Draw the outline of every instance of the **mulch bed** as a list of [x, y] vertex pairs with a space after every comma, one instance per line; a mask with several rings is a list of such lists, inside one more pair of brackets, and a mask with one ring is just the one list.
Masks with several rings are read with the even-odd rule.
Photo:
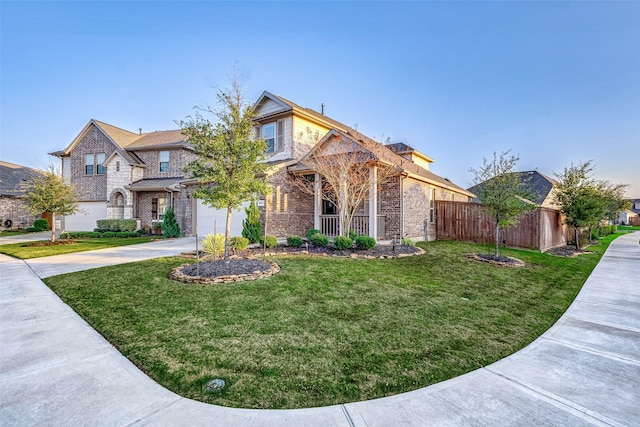
[[[251, 274], [257, 271], [265, 271], [271, 269], [271, 264], [265, 261], [254, 259], [233, 258], [229, 260], [229, 263], [226, 263], [222, 260], [209, 261], [201, 262], [199, 266], [200, 277], [214, 277], [247, 274]], [[183, 273], [191, 276], [197, 276], [197, 267], [194, 263], [186, 266], [182, 270]]]
[[522, 267], [526, 264], [524, 262], [516, 258], [503, 256], [499, 256], [488, 254], [469, 254], [468, 257], [475, 260], [488, 263], [493, 265], [507, 267]]
[[72, 240], [57, 240], [53, 242], [49, 241], [39, 241], [27, 243], [21, 246], [25, 247], [40, 247], [51, 246], [70, 245], [77, 244], [77, 242]]
[[552, 255], [564, 257], [575, 257], [582, 254], [586, 254], [591, 253], [582, 249], [577, 251], [574, 245], [566, 245], [568, 246], [563, 246], [550, 249], [545, 252]]
[[[363, 258], [382, 258], [396, 257], [399, 255], [415, 255], [423, 253], [423, 250], [415, 246], [401, 245], [376, 245], [373, 249], [365, 250], [358, 250], [354, 249], [346, 250], [339, 250], [330, 246], [328, 247], [316, 247], [312, 245], [303, 245], [298, 248], [280, 245], [275, 248], [267, 248], [266, 252], [270, 254], [295, 254], [327, 256], [348, 257], [356, 256]], [[237, 253], [240, 256], [259, 256], [263, 254], [263, 248], [250, 248]]]

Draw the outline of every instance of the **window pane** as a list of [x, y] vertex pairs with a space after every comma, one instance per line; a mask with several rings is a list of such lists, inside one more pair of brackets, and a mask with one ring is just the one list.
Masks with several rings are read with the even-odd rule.
[[96, 156], [96, 166], [97, 174], [105, 174], [106, 169], [103, 165], [103, 164], [105, 160], [105, 153], [97, 153]]
[[85, 157], [85, 174], [89, 175], [93, 175], [94, 171], [94, 155], [92, 154], [86, 154]]
[[160, 151], [159, 154], [160, 163], [159, 164], [159, 171], [162, 172], [169, 172], [169, 151]]
[[157, 208], [158, 218], [159, 219], [164, 219], [164, 215], [166, 211], [167, 207], [167, 199], [165, 198], [158, 198]]
[[275, 135], [275, 125], [274, 123], [270, 123], [265, 125], [262, 127], [262, 137], [265, 139], [273, 138]]

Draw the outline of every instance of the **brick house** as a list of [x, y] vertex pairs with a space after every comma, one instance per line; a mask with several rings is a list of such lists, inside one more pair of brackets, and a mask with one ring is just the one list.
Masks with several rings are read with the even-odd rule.
[[45, 215], [34, 215], [27, 210], [24, 198], [25, 194], [22, 187], [23, 183], [42, 175], [42, 171], [3, 161], [0, 161], [0, 229], [25, 228], [33, 226], [34, 220], [39, 218], [44, 217], [50, 221], [50, 216]]
[[[305, 172], [303, 160], [318, 143], [327, 144], [331, 136], [339, 135], [356, 143], [371, 142], [369, 148], [380, 162], [398, 167], [398, 175], [378, 188], [361, 208], [354, 219], [358, 230], [383, 240], [399, 236], [425, 237], [425, 231], [430, 239], [435, 236], [434, 200], [454, 200], [467, 201], [473, 194], [428, 170], [432, 159], [405, 144], [380, 145], [358, 132], [324, 115], [264, 91], [255, 104], [257, 113], [255, 132], [267, 142], [268, 179], [273, 193], [261, 196], [257, 201], [267, 233], [275, 236], [302, 235], [310, 228], [317, 228], [331, 236], [339, 230], [335, 210], [316, 195], [303, 193], [291, 183], [290, 174]], [[162, 219], [167, 207], [172, 205], [182, 231], [189, 235], [197, 230], [200, 235], [212, 232], [217, 220], [217, 232], [224, 229], [225, 212], [205, 206], [191, 195], [192, 182], [183, 171], [184, 165], [194, 159], [195, 154], [180, 130], [135, 133], [95, 120], [91, 120], [66, 149], [51, 154], [61, 159], [63, 176], [80, 189], [82, 196], [81, 207], [85, 213], [65, 217], [63, 228], [70, 231], [94, 229], [98, 218], [136, 218], [141, 226], [151, 226]], [[245, 212], [241, 210], [232, 216], [232, 235], [240, 235]]]

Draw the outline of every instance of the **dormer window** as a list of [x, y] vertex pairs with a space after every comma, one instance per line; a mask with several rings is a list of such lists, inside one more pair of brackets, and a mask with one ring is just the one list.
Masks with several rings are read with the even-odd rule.
[[282, 150], [284, 145], [284, 123], [283, 119], [278, 121], [265, 124], [257, 128], [257, 131], [260, 131], [258, 136], [265, 140], [267, 147], [266, 153], [269, 154], [277, 152]]
[[169, 172], [169, 151], [160, 151], [159, 154], [159, 172]]

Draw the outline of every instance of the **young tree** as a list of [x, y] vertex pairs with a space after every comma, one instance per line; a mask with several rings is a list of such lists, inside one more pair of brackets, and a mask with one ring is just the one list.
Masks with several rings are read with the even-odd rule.
[[[385, 182], [398, 173], [395, 166], [382, 158], [380, 150], [388, 150], [384, 146], [363, 136], [358, 138], [357, 142], [341, 134], [333, 134], [325, 141], [324, 146], [306, 156], [300, 161], [311, 170], [319, 174], [321, 181], [318, 186], [321, 198], [329, 202], [335, 206], [340, 220], [340, 235], [349, 237], [353, 217], [356, 211], [363, 203], [369, 199], [371, 189]], [[314, 195], [316, 190], [316, 183], [307, 176], [299, 175], [288, 176], [296, 186], [305, 193]], [[307, 138], [314, 136], [308, 131]], [[377, 172], [372, 174], [373, 167]]]
[[[253, 120], [256, 114], [252, 105], [246, 103], [238, 77], [234, 76], [229, 89], [218, 89], [217, 94], [218, 108], [206, 107], [197, 108], [196, 114], [180, 122], [182, 130], [192, 145], [198, 158], [185, 167], [185, 171], [200, 181], [200, 185], [193, 193], [207, 205], [220, 209], [227, 209], [225, 236], [224, 257], [225, 262], [229, 262], [229, 242], [232, 210], [240, 208], [241, 204], [253, 198], [256, 193], [263, 194], [267, 192], [267, 186], [264, 178], [258, 178], [266, 169], [267, 165], [263, 162], [267, 144], [263, 139], [255, 138], [253, 134]], [[215, 124], [201, 114], [212, 115], [217, 120]]]
[[162, 225], [163, 235], [168, 238], [175, 238], [180, 236], [180, 228], [175, 216], [174, 210], [170, 207], [166, 210]]
[[528, 189], [525, 182], [521, 181], [521, 175], [514, 171], [515, 164], [520, 158], [516, 155], [511, 155], [509, 150], [498, 155], [494, 152], [492, 161], [483, 158], [483, 164], [477, 169], [473, 168], [469, 169], [474, 175], [473, 183], [477, 186], [475, 192], [481, 204], [485, 206], [488, 214], [495, 220], [495, 256], [499, 256], [500, 230], [505, 229], [517, 224], [519, 218], [522, 214], [536, 209], [536, 205], [531, 201], [534, 197]]
[[54, 167], [50, 167], [42, 176], [36, 177], [25, 183], [22, 187], [26, 194], [25, 199], [28, 210], [36, 215], [45, 212], [50, 212], [52, 225], [50, 242], [55, 242], [55, 230], [56, 216], [70, 215], [80, 211], [79, 207], [77, 191], [72, 184], [66, 182], [63, 177], [56, 172]]
[[246, 210], [246, 218], [243, 222], [242, 236], [248, 239], [252, 243], [258, 243], [262, 236], [262, 225], [260, 219], [260, 212], [254, 201], [252, 199], [250, 206]]

